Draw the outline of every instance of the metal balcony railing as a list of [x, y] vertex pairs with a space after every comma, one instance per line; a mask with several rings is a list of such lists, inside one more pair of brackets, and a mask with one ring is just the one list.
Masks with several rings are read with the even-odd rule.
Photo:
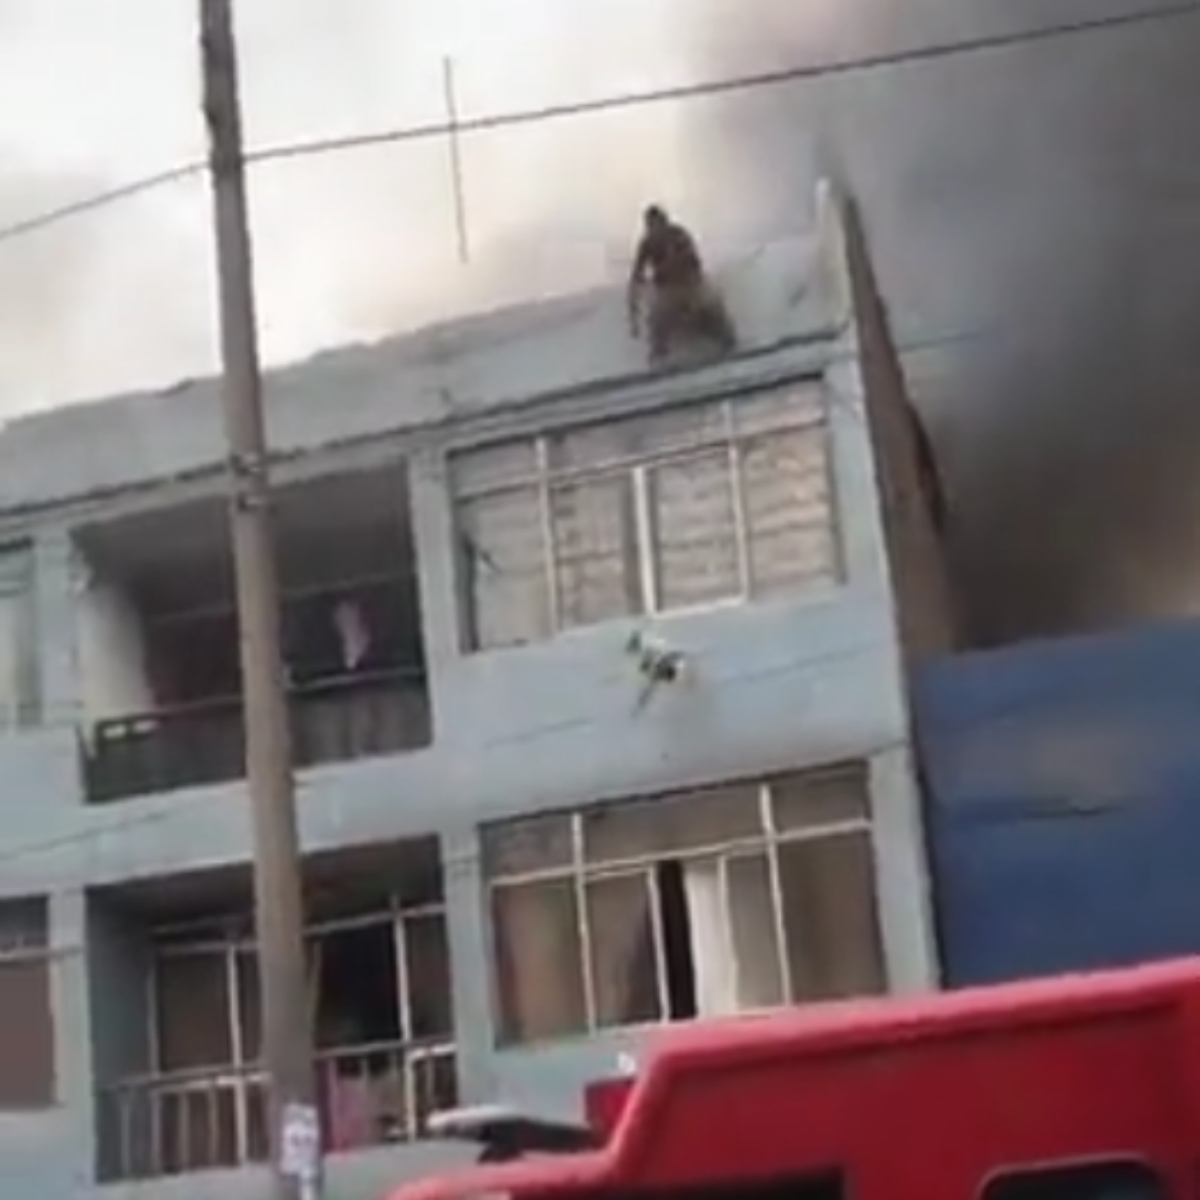
[[[102, 1090], [98, 1096], [100, 1173], [106, 1181], [148, 1178], [262, 1162], [268, 1158], [266, 1087], [261, 1067], [249, 1065], [162, 1074], [130, 1080]], [[318, 1093], [326, 1150], [330, 1155], [421, 1138], [430, 1113], [457, 1104], [455, 1049], [451, 1042], [389, 1042], [321, 1052], [316, 1059]]]
[[[84, 752], [89, 802], [100, 803], [187, 787], [226, 782], [244, 776], [245, 750], [240, 697], [175, 707], [99, 722], [93, 728], [90, 748]], [[407, 668], [337, 677], [291, 689], [289, 694], [295, 763], [300, 767], [413, 750], [431, 743], [431, 715], [424, 671]]]

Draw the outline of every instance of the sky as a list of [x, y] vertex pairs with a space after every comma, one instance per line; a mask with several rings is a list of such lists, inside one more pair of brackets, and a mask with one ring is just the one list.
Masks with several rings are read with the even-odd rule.
[[[728, 195], [707, 205], [704, 181], [716, 168], [706, 151], [703, 106], [664, 105], [465, 138], [461, 148], [470, 260], [458, 261], [448, 145], [436, 141], [377, 148], [256, 168], [250, 183], [264, 356], [268, 364], [301, 358], [322, 347], [378, 337], [473, 310], [597, 284], [622, 270], [641, 206], [651, 197], [682, 206], [715, 250], [761, 237]], [[375, 131], [445, 119], [443, 62], [452, 58], [460, 114], [467, 117], [665, 86], [704, 77], [710, 38], [734, 43], [756, 1], [765, 22], [784, 7], [765, 0], [253, 0], [237, 4], [247, 140], [251, 147]], [[68, 400], [173, 383], [215, 369], [211, 246], [206, 181], [197, 177], [0, 245], [0, 418], [52, 407]], [[0, 225], [203, 155], [195, 3], [175, 0], [0, 0], [0, 111], [13, 115], [0, 130]], [[817, 34], [833, 0], [816, 0], [803, 19]]]
[[[659, 105], [464, 138], [461, 153], [471, 262], [457, 262], [447, 145], [399, 145], [261, 167], [250, 178], [264, 360], [284, 363], [348, 341], [372, 340], [467, 312], [594, 285], [623, 272], [642, 205], [663, 200], [696, 230], [712, 258], [754, 247], [809, 223], [814, 179], [831, 167], [843, 175], [867, 212], [872, 251], [915, 399], [929, 421], [952, 496], [952, 558], [981, 642], [1097, 626], [1139, 615], [1200, 611], [1200, 499], [1193, 454], [1200, 431], [1200, 201], [1193, 120], [1200, 98], [1200, 17], [917, 63], [717, 100]], [[434, 0], [238, 0], [246, 122], [251, 146], [375, 131], [443, 119], [442, 59], [454, 57], [461, 115], [482, 115], [1147, 9], [1164, 0]], [[159, 388], [216, 370], [211, 240], [206, 182], [200, 177], [0, 245], [0, 419], [134, 388]], [[0, 0], [0, 225], [202, 155], [195, 0]]]

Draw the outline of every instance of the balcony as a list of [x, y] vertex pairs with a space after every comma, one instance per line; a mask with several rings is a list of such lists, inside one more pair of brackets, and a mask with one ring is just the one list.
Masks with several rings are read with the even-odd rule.
[[[77, 607], [77, 644], [85, 718], [80, 741], [88, 798], [92, 803], [237, 780], [245, 770], [233, 569], [224, 502], [215, 497], [81, 528], [75, 532], [82, 580]], [[300, 767], [401, 752], [428, 745], [432, 738], [414, 557], [401, 468], [341, 475], [279, 490], [276, 508], [277, 551], [282, 595], [283, 657], [288, 678], [295, 760]]]
[[[141, 1179], [263, 1162], [268, 1156], [265, 1076], [258, 1066], [164, 1073], [131, 1080], [101, 1090], [98, 1098], [101, 1125], [109, 1151], [108, 1171], [113, 1179]], [[317, 1092], [326, 1152], [334, 1154], [414, 1141], [423, 1136], [429, 1114], [457, 1104], [454, 1046], [449, 1040], [428, 1039], [414, 1042], [393, 1041], [321, 1052], [316, 1059]]]
[[[208, 701], [97, 722], [85, 757], [88, 800], [102, 804], [133, 796], [230, 781], [242, 777], [245, 770], [245, 740], [240, 697]], [[294, 764], [299, 768], [413, 750], [430, 744], [431, 720], [423, 671], [402, 668], [334, 677], [289, 689]]]
[[[93, 1011], [93, 1065], [96, 1093], [98, 1172], [106, 1181], [140, 1179], [252, 1164], [268, 1157], [266, 1094], [262, 1060], [260, 984], [251, 913], [252, 885], [249, 867], [241, 866], [101, 888], [89, 894], [87, 952]], [[335, 1155], [422, 1138], [430, 1112], [456, 1104], [457, 1080], [449, 952], [437, 840], [421, 838], [311, 856], [304, 863], [307, 958], [317, 1094], [326, 1150]]]

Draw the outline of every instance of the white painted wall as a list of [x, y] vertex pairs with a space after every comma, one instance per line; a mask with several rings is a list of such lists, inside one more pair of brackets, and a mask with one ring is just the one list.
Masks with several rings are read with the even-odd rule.
[[86, 727], [103, 720], [144, 711], [155, 706], [148, 674], [145, 637], [138, 612], [127, 596], [111, 581], [85, 571], [81, 573], [76, 605], [77, 641], [80, 696]]

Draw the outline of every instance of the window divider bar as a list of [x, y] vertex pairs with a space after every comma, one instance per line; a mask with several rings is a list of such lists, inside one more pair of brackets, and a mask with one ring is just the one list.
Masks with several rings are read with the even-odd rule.
[[[246, 1059], [243, 1032], [242, 993], [240, 982], [242, 968], [239, 951], [231, 945], [226, 952], [227, 1003], [229, 1012], [232, 1059], [234, 1064], [243, 1065]], [[238, 1163], [247, 1161], [249, 1157], [249, 1126], [245, 1078], [240, 1075], [234, 1087], [235, 1153]]]
[[730, 857], [722, 854], [717, 860], [717, 878], [721, 917], [721, 937], [727, 958], [733, 967], [733, 986], [734, 994], [731, 998], [734, 1011], [742, 1011], [741, 999], [743, 991], [742, 965], [738, 957], [737, 941], [734, 935], [733, 916], [733, 898], [731, 892], [729, 869]]
[[576, 914], [581, 960], [586, 1029], [589, 1033], [595, 1031], [597, 1022], [590, 922], [588, 911], [587, 883], [588, 875], [585, 865], [584, 830], [581, 813], [572, 814], [571, 827], [574, 864], [571, 874], [576, 903]]
[[561, 600], [557, 569], [557, 559], [549, 477], [549, 449], [546, 437], [537, 437], [535, 441], [538, 477], [539, 512], [542, 532], [544, 569], [546, 573], [547, 603], [550, 629], [548, 634], [553, 635], [561, 629]]
[[784, 913], [783, 893], [778, 851], [780, 843], [774, 839], [769, 841], [766, 848], [771, 906], [780, 975], [783, 987], [783, 1004], [790, 1004], [795, 1001], [790, 956], [788, 951], [787, 922]]
[[392, 933], [395, 962], [394, 982], [397, 990], [397, 1006], [401, 1038], [406, 1045], [412, 1041], [413, 1035], [411, 1004], [411, 981], [409, 977], [407, 928], [405, 918], [397, 908], [392, 919]]
[[645, 613], [655, 616], [660, 610], [659, 583], [656, 570], [657, 550], [655, 543], [655, 527], [649, 493], [648, 467], [643, 463], [632, 468], [639, 573]]

